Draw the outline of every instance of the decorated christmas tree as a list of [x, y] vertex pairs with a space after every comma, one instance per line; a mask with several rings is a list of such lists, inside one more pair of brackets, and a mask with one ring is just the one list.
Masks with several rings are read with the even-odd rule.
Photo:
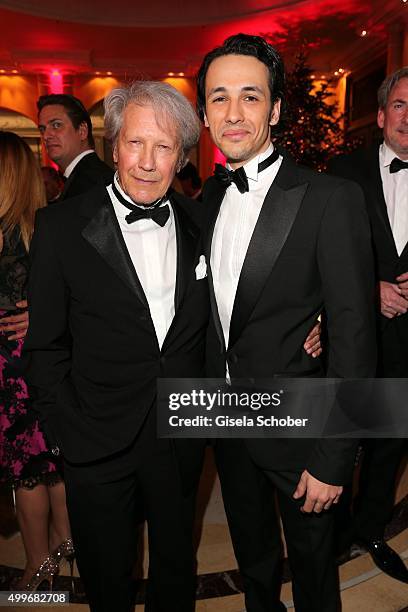
[[274, 134], [275, 142], [287, 150], [297, 162], [319, 170], [324, 170], [329, 159], [342, 152], [348, 152], [355, 148], [359, 143], [344, 142], [344, 115], [339, 114], [337, 103], [328, 102], [333, 95], [330, 89], [330, 81], [320, 81], [316, 88], [311, 77], [312, 69], [307, 63], [307, 54], [302, 50], [296, 57], [293, 68], [287, 72], [286, 85], [286, 106], [282, 119]]

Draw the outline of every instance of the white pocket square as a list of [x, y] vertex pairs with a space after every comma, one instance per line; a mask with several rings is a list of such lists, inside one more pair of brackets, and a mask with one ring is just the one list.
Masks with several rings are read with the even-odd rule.
[[200, 280], [206, 277], [207, 275], [207, 266], [206, 262], [205, 257], [204, 255], [201, 255], [199, 259], [199, 263], [197, 265], [195, 269], [196, 280]]

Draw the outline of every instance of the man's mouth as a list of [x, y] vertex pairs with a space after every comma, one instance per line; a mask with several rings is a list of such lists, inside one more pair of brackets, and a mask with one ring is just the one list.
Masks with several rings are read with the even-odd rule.
[[134, 177], [134, 180], [140, 183], [148, 185], [151, 184], [158, 182], [154, 179], [149, 178], [149, 179], [138, 177]]
[[223, 132], [223, 137], [233, 141], [238, 140], [240, 140], [246, 137], [249, 133], [247, 130], [243, 129], [231, 130], [233, 129], [228, 129]]

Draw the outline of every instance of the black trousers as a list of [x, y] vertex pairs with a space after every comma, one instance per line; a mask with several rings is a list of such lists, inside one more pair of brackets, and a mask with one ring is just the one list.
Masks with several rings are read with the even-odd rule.
[[[336, 510], [336, 534], [339, 552], [346, 550], [354, 541], [362, 540], [383, 539], [386, 525], [390, 521], [394, 503], [396, 479], [399, 466], [406, 448], [406, 439], [373, 438], [362, 440], [362, 444], [364, 451], [358, 485], [358, 493], [352, 505], [352, 486], [346, 487]], [[387, 322], [379, 338], [379, 355], [377, 376], [387, 378], [408, 378], [408, 350], [392, 321]], [[384, 413], [387, 414], [387, 403], [389, 399], [384, 397]]]
[[156, 439], [155, 420], [149, 416], [143, 429], [132, 446], [114, 457], [90, 465], [80, 466], [65, 463], [65, 473], [68, 508], [79, 571], [84, 583], [91, 612], [128, 612], [133, 609], [132, 572], [136, 558], [137, 530], [137, 520], [142, 502], [148, 525], [149, 543], [149, 573], [145, 611], [150, 612], [190, 612], [194, 610], [195, 592], [195, 565], [192, 541], [195, 491], [187, 496], [182, 495], [181, 480], [172, 442], [165, 439]]
[[235, 553], [244, 584], [246, 607], [247, 612], [276, 612], [281, 610], [279, 602], [281, 579], [282, 548], [279, 522], [275, 507], [274, 494], [276, 490], [288, 551], [288, 557], [293, 579], [293, 594], [296, 612], [336, 612], [340, 607], [337, 574], [334, 561], [333, 540], [333, 516], [331, 511], [320, 514], [305, 515], [299, 510], [304, 500], [294, 500], [292, 497], [300, 477], [300, 473], [263, 470], [253, 462], [242, 440], [218, 440], [215, 449], [216, 459], [226, 511]]

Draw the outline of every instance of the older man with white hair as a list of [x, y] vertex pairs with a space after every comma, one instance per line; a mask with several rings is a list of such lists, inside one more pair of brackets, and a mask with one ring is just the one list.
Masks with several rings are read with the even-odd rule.
[[136, 515], [142, 503], [149, 527], [149, 578], [145, 610], [157, 612], [189, 612], [194, 609], [194, 559], [192, 541], [194, 498], [202, 460], [204, 441], [156, 439], [156, 381], [158, 377], [203, 377], [205, 332], [208, 316], [208, 292], [206, 279], [196, 280], [199, 229], [193, 217], [199, 206], [180, 195], [168, 191], [177, 170], [181, 168], [187, 152], [197, 143], [200, 131], [198, 120], [189, 102], [169, 84], [154, 82], [137, 82], [130, 86], [113, 90], [105, 100], [105, 131], [111, 140], [117, 171], [113, 182], [71, 200], [70, 207], [59, 203], [39, 213], [32, 247], [32, 266], [29, 291], [30, 327], [25, 346], [28, 359], [27, 375], [33, 395], [35, 408], [42, 414], [46, 432], [64, 456], [67, 500], [79, 568], [93, 612], [127, 612], [133, 608], [131, 578], [136, 552]]

